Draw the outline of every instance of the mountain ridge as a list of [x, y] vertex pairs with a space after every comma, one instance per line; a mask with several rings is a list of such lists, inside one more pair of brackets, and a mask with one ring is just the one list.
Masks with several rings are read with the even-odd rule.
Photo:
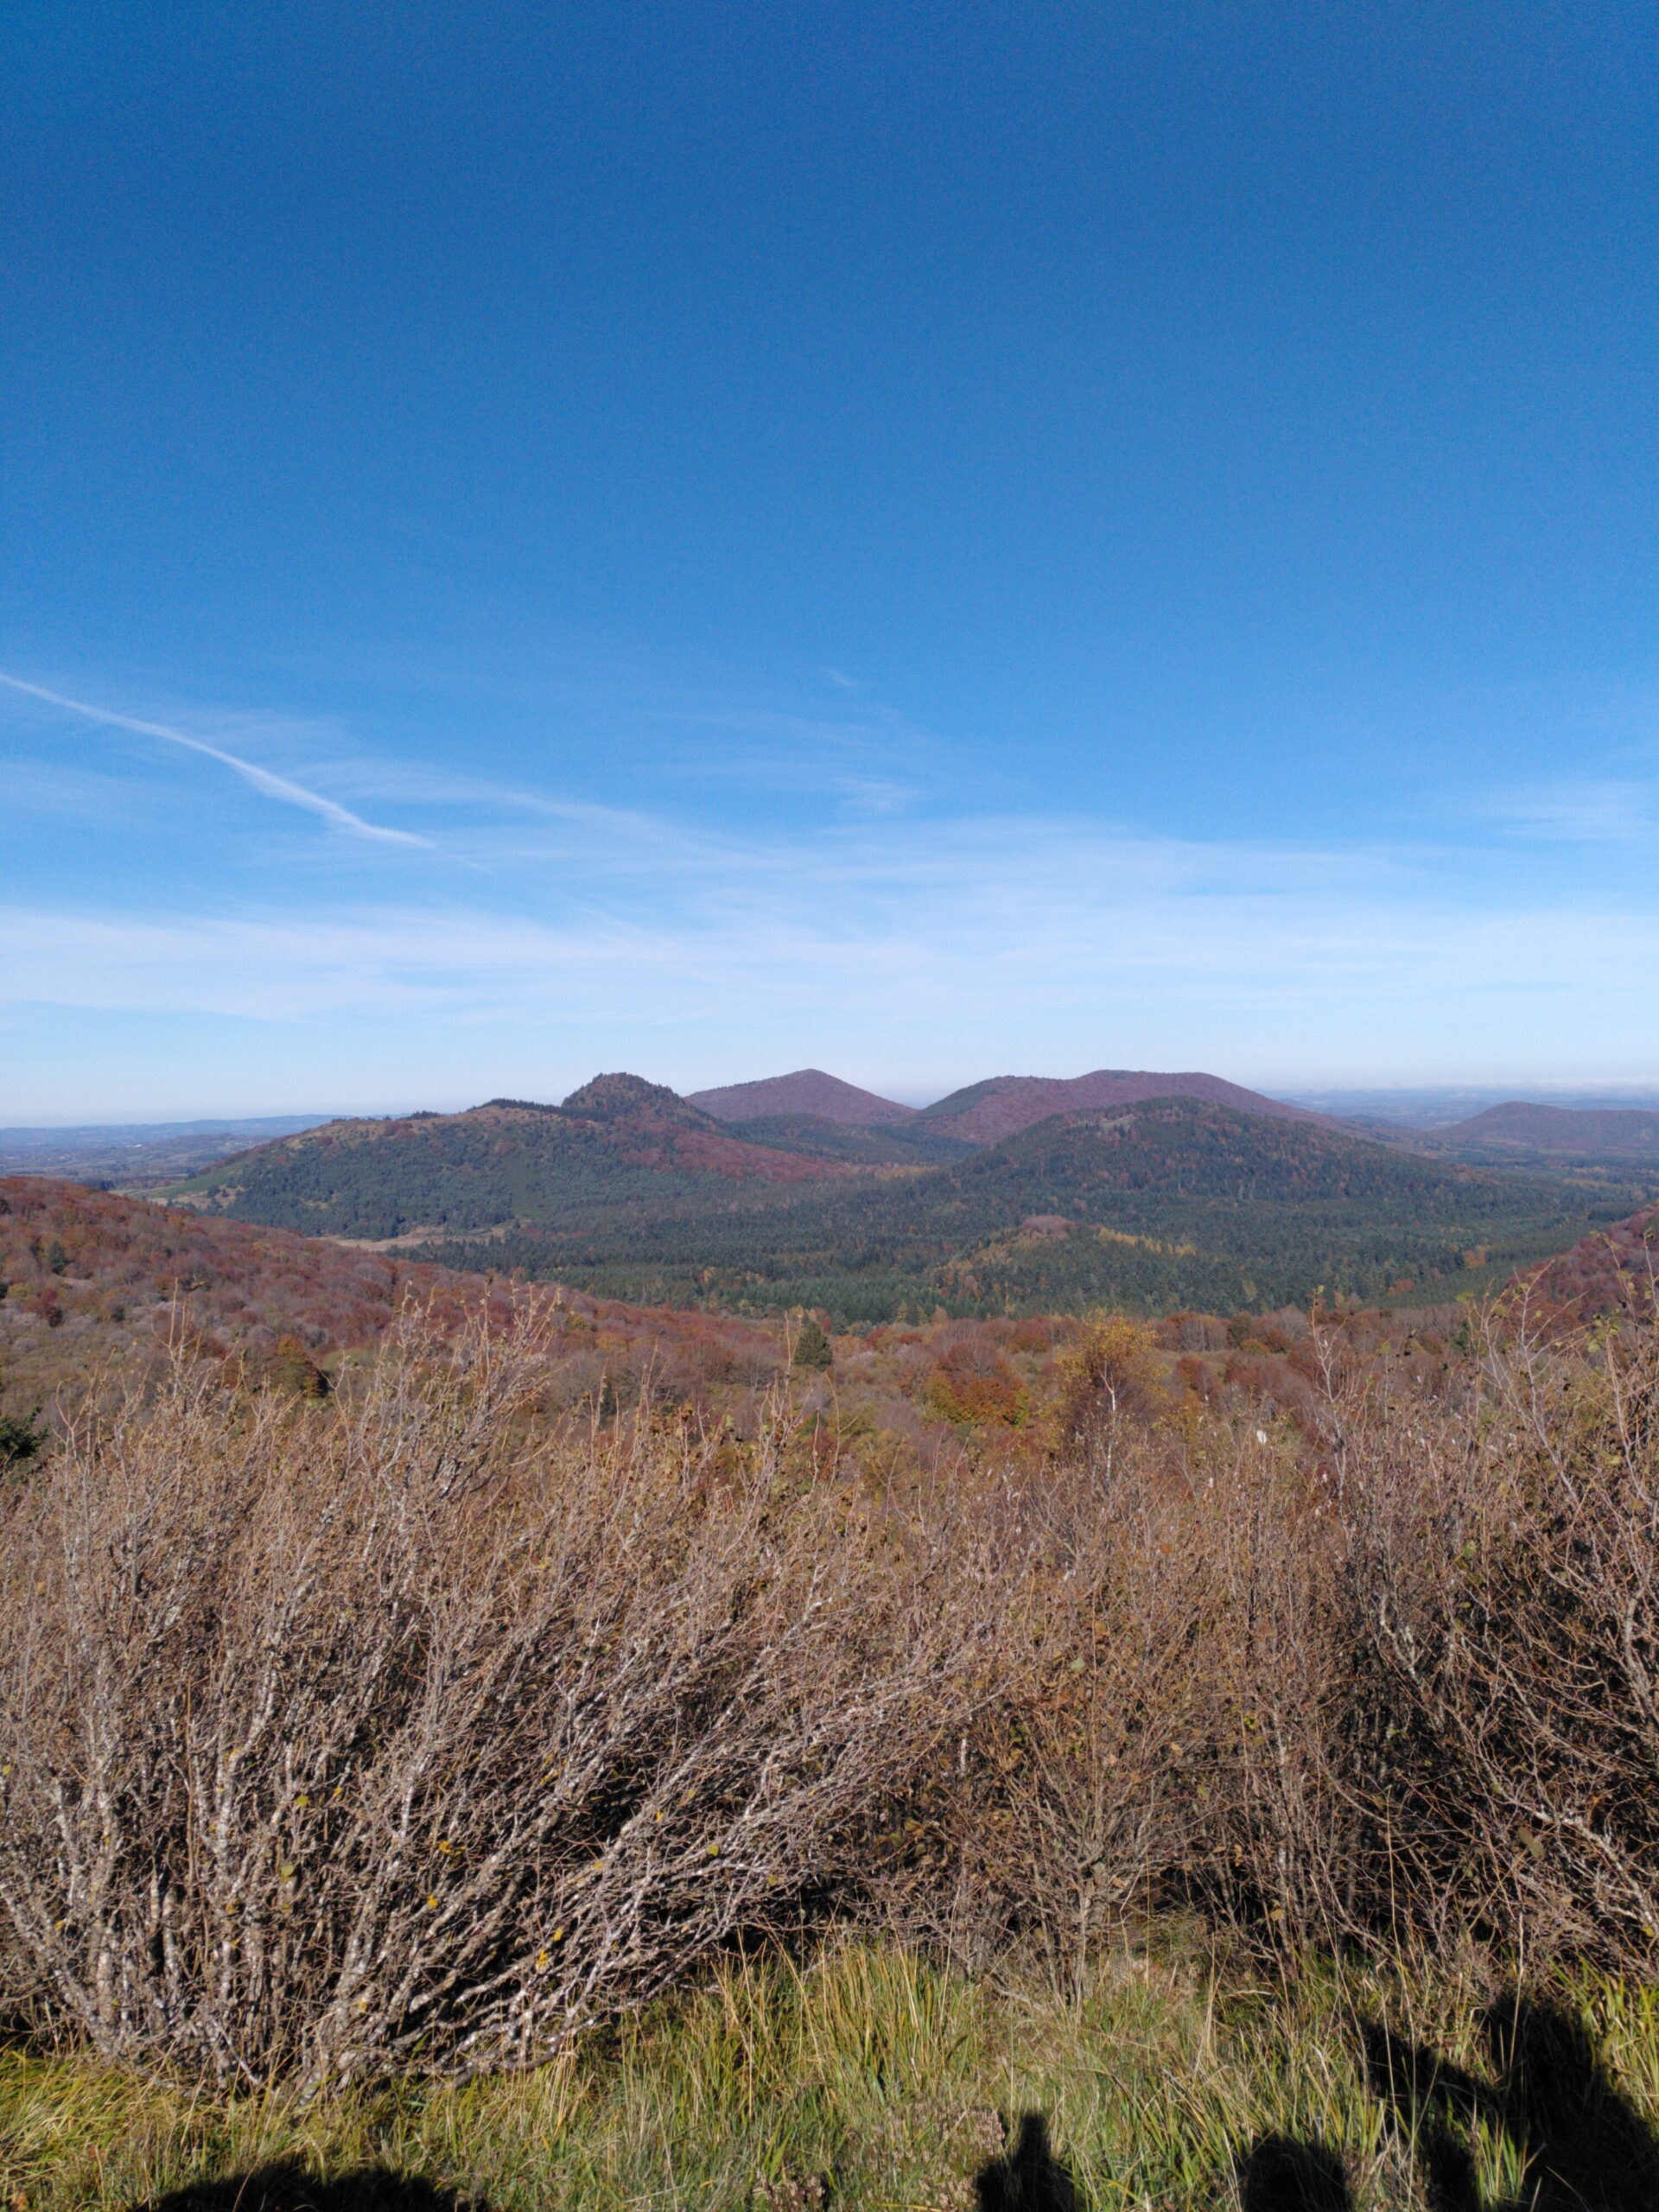
[[[1099, 1071], [1066, 1083], [999, 1078], [950, 1098], [943, 1121], [924, 1113], [874, 1131], [798, 1115], [723, 1124], [666, 1088], [624, 1073], [599, 1076], [556, 1106], [499, 1099], [459, 1114], [332, 1124], [238, 1155], [170, 1193], [207, 1211], [356, 1243], [404, 1246], [460, 1266], [490, 1263], [632, 1300], [768, 1311], [804, 1305], [872, 1321], [909, 1310], [1074, 1311], [1106, 1301], [1147, 1311], [1189, 1303], [1217, 1310], [1326, 1294], [1378, 1300], [1457, 1276], [1461, 1287], [1564, 1249], [1599, 1220], [1615, 1220], [1644, 1195], [1630, 1188], [1382, 1143], [1205, 1077], [1201, 1095], [1133, 1096], [1166, 1080], [1147, 1073]], [[985, 1128], [984, 1109], [1016, 1124], [1009, 1135], [976, 1141], [952, 1128]]]
[[693, 1198], [709, 1185], [789, 1185], [848, 1176], [856, 1170], [819, 1154], [747, 1142], [668, 1089], [625, 1073], [598, 1076], [558, 1105], [501, 1097], [458, 1112], [337, 1121], [244, 1151], [169, 1188], [172, 1202], [307, 1233], [383, 1242], [419, 1231], [468, 1234], [532, 1216], [538, 1198], [575, 1192], [587, 1205], [635, 1206], [647, 1198], [670, 1203]]
[[687, 1095], [687, 1103], [717, 1119], [734, 1122], [782, 1116], [809, 1116], [842, 1127], [875, 1128], [914, 1119], [917, 1109], [875, 1094], [817, 1068], [806, 1068], [780, 1076], [704, 1090]]
[[1659, 1161], [1659, 1111], [1644, 1109], [1576, 1109], [1520, 1100], [1500, 1103], [1459, 1122], [1440, 1126], [1429, 1134], [1441, 1141], [1491, 1143], [1535, 1152], [1568, 1155], [1594, 1154]]
[[1098, 1069], [1073, 1078], [1008, 1076], [988, 1078], [954, 1092], [921, 1110], [920, 1120], [942, 1133], [979, 1143], [995, 1143], [1058, 1114], [1107, 1109], [1169, 1097], [1187, 1097], [1271, 1119], [1286, 1119], [1335, 1126], [1325, 1117], [1199, 1071], [1172, 1072]]

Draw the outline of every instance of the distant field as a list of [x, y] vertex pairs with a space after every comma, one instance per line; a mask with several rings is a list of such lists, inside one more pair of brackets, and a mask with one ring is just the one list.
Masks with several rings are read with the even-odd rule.
[[315, 1127], [327, 1117], [313, 1116], [159, 1124], [91, 1125], [75, 1128], [0, 1128], [0, 1174], [29, 1173], [131, 1187], [170, 1182], [195, 1173], [228, 1155], [278, 1136]]

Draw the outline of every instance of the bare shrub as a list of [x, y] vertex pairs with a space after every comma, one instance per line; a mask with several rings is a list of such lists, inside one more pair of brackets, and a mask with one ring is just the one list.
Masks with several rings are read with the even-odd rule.
[[1387, 1723], [1374, 1770], [1363, 1777], [1386, 1839], [1393, 1885], [1430, 1927], [1450, 1912], [1541, 1954], [1586, 1953], [1649, 1964], [1659, 1936], [1659, 1331], [1624, 1332], [1599, 1347], [1535, 1340], [1522, 1315], [1502, 1337], [1488, 1334], [1473, 1389], [1459, 1407], [1359, 1402], [1349, 1429], [1350, 1480], [1344, 1504], [1351, 1542], [1353, 1606], [1367, 1672]]
[[1012, 1644], [1033, 1655], [980, 1723], [976, 1800], [959, 1809], [963, 1859], [973, 1868], [982, 1909], [1001, 1929], [1036, 1930], [1060, 1981], [1079, 1974], [1091, 1942], [1130, 1917], [1176, 1905], [1243, 1917], [1269, 1935], [1299, 1936], [1342, 1918], [1343, 1834], [1350, 1815], [1336, 1770], [1348, 1702], [1349, 1658], [1330, 1599], [1334, 1572], [1332, 1529], [1304, 1471], [1248, 1431], [1216, 1421], [1135, 1430], [1119, 1412], [1087, 1459], [1064, 1461], [1028, 1488], [1031, 1529]]
[[403, 1336], [326, 1400], [226, 1389], [181, 1363], [159, 1401], [78, 1428], [0, 1507], [0, 1993], [117, 2056], [246, 2082], [527, 2062], [665, 1987], [737, 1935], [791, 1929], [830, 1902], [876, 1905], [978, 1949], [1034, 1934], [1064, 1979], [1126, 1917], [1179, 1903], [1282, 1944], [1348, 1940], [1396, 1947], [1477, 1937], [1539, 1960], [1578, 1953], [1650, 1963], [1659, 1910], [1659, 1336], [1537, 1341], [1521, 1316], [1496, 1319], [1458, 1364], [1356, 1353], [1348, 1335], [1315, 1329], [1294, 1353], [1307, 1404], [1270, 1429], [1166, 1390], [1146, 1331], [1102, 1323], [1060, 1364], [1053, 1448], [956, 1455], [886, 1490], [838, 1459], [836, 1426], [756, 1399], [716, 1427], [688, 1408], [553, 1416], [542, 1351], [522, 1332]]
[[1171, 1497], [1141, 1457], [1118, 1451], [1109, 1476], [1089, 1463], [1073, 1463], [1026, 1487], [1025, 1509], [1035, 1538], [1026, 1552], [1027, 1575], [1012, 1620], [1014, 1654], [1028, 1646], [1032, 1662], [1022, 1672], [1011, 1666], [978, 1738], [975, 1794], [962, 1809], [959, 1847], [982, 1912], [998, 1934], [1034, 1931], [1061, 1983], [1081, 1970], [1092, 1941], [1135, 1908], [1160, 1901], [1172, 1869], [1184, 1866], [1189, 1853], [1195, 1783], [1206, 1733], [1195, 1650], [1204, 1633], [1205, 1574], [1184, 1541], [1185, 1502]]
[[1032, 1659], [982, 1720], [957, 1817], [959, 1877], [989, 1929], [1036, 1929], [1062, 1974], [1076, 1972], [1090, 1939], [1133, 1911], [1194, 1904], [1273, 1944], [1344, 1942], [1414, 1948], [1476, 1939], [1536, 1960], [1585, 1955], [1647, 1967], [1659, 1942], [1659, 1335], [1541, 1344], [1511, 1316], [1492, 1317], [1454, 1381], [1313, 1336], [1307, 1368], [1320, 1394], [1300, 1439], [1188, 1409], [1150, 1421], [1115, 1405], [1026, 1494], [1032, 1533], [1008, 1643]]
[[777, 1418], [751, 1450], [640, 1421], [539, 1440], [523, 1423], [541, 1368], [533, 1342], [476, 1332], [458, 1349], [407, 1337], [352, 1395], [322, 1405], [232, 1396], [180, 1368], [161, 1402], [73, 1435], [40, 1483], [6, 1499], [0, 1579], [0, 1897], [14, 1981], [100, 2051], [251, 2083], [284, 2075], [308, 2087], [404, 2063], [462, 2069], [542, 2056], [594, 2020], [645, 1999], [739, 1930], [788, 1926], [803, 1903], [864, 1867], [872, 1818], [963, 1719], [993, 1613], [973, 1542], [853, 1506], [842, 1487], [798, 1479]]

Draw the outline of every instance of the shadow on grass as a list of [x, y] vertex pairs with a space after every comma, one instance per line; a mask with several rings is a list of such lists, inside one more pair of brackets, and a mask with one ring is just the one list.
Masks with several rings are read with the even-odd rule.
[[296, 2163], [285, 2161], [222, 2180], [201, 2183], [147, 2202], [134, 2212], [489, 2212], [483, 2201], [440, 2189], [423, 2180], [378, 2166], [360, 2168], [330, 2180], [320, 2179]]
[[1002, 2158], [988, 2162], [976, 2176], [974, 2187], [978, 2212], [1084, 2212], [1069, 2171], [1052, 2153], [1045, 2115], [1029, 2112], [1021, 2117], [1014, 2143]]
[[[1559, 2007], [1510, 1994], [1487, 2010], [1483, 2021], [1491, 2076], [1482, 2080], [1377, 2023], [1366, 2024], [1361, 2031], [1370, 2084], [1413, 2151], [1433, 2212], [1653, 2212], [1659, 2201], [1659, 2137], [1618, 2088], [1579, 2019]], [[1481, 2121], [1507, 2137], [1524, 2162], [1525, 2179], [1519, 2197], [1500, 2204], [1482, 2197], [1469, 2137]]]
[[[1252, 2144], [1236, 2162], [1233, 2175], [1242, 2212], [1351, 2212], [1352, 2202], [1340, 2157], [1319, 2142], [1300, 2142], [1279, 2135], [1267, 2135]], [[981, 2170], [974, 2182], [978, 2212], [1086, 2212], [1069, 2170], [1052, 2152], [1045, 2117], [1032, 2112], [1022, 2118], [1011, 2149]]]
[[1241, 2212], [1351, 2212], [1352, 2200], [1341, 2158], [1320, 2141], [1302, 2142], [1273, 2133], [1258, 2139], [1236, 2164], [1235, 2177]]
[[[1484, 2016], [1490, 2073], [1483, 2080], [1376, 2022], [1361, 2029], [1368, 2081], [1414, 2156], [1432, 2212], [1653, 2212], [1659, 2204], [1659, 2137], [1618, 2089], [1580, 2022], [1561, 2008], [1510, 1995]], [[290, 2162], [171, 2193], [136, 2212], [488, 2212], [481, 2202], [378, 2166], [323, 2181]], [[1340, 2156], [1323, 2144], [1271, 2133], [1256, 2139], [1239, 2158], [1231, 2173], [1241, 2212], [1352, 2212], [1352, 2201]], [[1043, 2113], [1024, 2114], [1004, 2155], [984, 2164], [974, 2180], [977, 2212], [1087, 2212], [1068, 2167], [1055, 2155]], [[1525, 2180], [1519, 2197], [1500, 2204], [1482, 2196], [1470, 2139], [1478, 2123], [1507, 2136], [1524, 2162]]]

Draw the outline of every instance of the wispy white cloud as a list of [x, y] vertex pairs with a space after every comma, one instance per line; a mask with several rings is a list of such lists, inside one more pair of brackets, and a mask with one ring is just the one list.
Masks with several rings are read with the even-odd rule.
[[656, 772], [687, 780], [740, 783], [749, 788], [823, 795], [868, 811], [886, 811], [916, 802], [948, 765], [946, 752], [931, 733], [894, 708], [869, 698], [831, 712], [733, 698], [657, 703], [641, 715], [660, 740], [653, 760]]
[[373, 823], [340, 804], [199, 736], [175, 727], [114, 711], [55, 691], [0, 671], [0, 686], [93, 722], [161, 741], [209, 759], [235, 772], [263, 795], [309, 811], [340, 830], [378, 842], [428, 849], [433, 841], [419, 835]]
[[[1207, 1065], [1248, 1080], [1582, 1071], [1659, 1074], [1650, 978], [1659, 969], [1659, 881], [1639, 868], [1587, 865], [1568, 840], [1628, 845], [1649, 786], [1607, 780], [1529, 791], [1455, 831], [1448, 809], [1438, 842], [1173, 838], [1091, 816], [1000, 812], [944, 812], [924, 760], [914, 790], [882, 785], [882, 760], [908, 766], [905, 726], [861, 703], [839, 720], [692, 701], [677, 720], [709, 739], [709, 773], [733, 769], [733, 804], [671, 782], [675, 757], [652, 762], [653, 801], [618, 804], [621, 773], [593, 798], [447, 762], [393, 762], [330, 725], [212, 719], [213, 741], [0, 677], [44, 703], [184, 746], [346, 830], [400, 847], [429, 842], [364, 819], [393, 797], [406, 820], [442, 827], [434, 861], [383, 872], [372, 905], [359, 861], [319, 840], [305, 881], [266, 874], [146, 872], [123, 899], [89, 870], [74, 896], [61, 873], [32, 906], [16, 883], [0, 921], [0, 1007], [56, 1008], [94, 1034], [102, 1013], [196, 1019], [207, 1063], [230, 1027], [283, 1022], [338, 1036], [340, 1065], [355, 1065], [376, 1033], [387, 1064], [433, 1095], [525, 1087], [490, 1072], [545, 1046], [544, 1058], [592, 1052], [670, 1079], [709, 1080], [813, 1059], [909, 1095], [995, 1069]], [[252, 766], [241, 743], [271, 758], [329, 760], [327, 782], [352, 807]], [[753, 803], [766, 763], [779, 764], [798, 804]]]
[[1488, 818], [1519, 835], [1542, 841], [1568, 844], [1644, 845], [1659, 840], [1659, 786], [1637, 779], [1605, 778], [1540, 785], [1509, 794], [1487, 810]]
[[648, 863], [619, 879], [613, 849], [638, 850], [635, 823], [621, 817], [586, 822], [587, 863], [506, 912], [478, 905], [109, 916], [16, 908], [0, 913], [0, 964], [9, 1001], [304, 1020], [353, 1013], [500, 1028], [580, 1023], [626, 1035], [689, 1023], [732, 1040], [794, 1023], [823, 1037], [881, 1041], [890, 1060], [919, 1037], [969, 1039], [1000, 1059], [1019, 1038], [1042, 1065], [1128, 1064], [1162, 1038], [1185, 1065], [1224, 1057], [1230, 1070], [1319, 1067], [1327, 1043], [1382, 1037], [1411, 1065], [1457, 1051], [1509, 1036], [1532, 1049], [1541, 1027], [1592, 1040], [1596, 1027], [1639, 1046], [1628, 1022], [1659, 963], [1659, 913], [1624, 911], [1612, 897], [1563, 909], [1521, 893], [1472, 908], [1440, 888], [1452, 872], [1393, 855], [1179, 842], [1088, 823], [982, 819], [938, 825], [924, 837], [883, 824], [815, 840], [767, 843], [664, 836]]

